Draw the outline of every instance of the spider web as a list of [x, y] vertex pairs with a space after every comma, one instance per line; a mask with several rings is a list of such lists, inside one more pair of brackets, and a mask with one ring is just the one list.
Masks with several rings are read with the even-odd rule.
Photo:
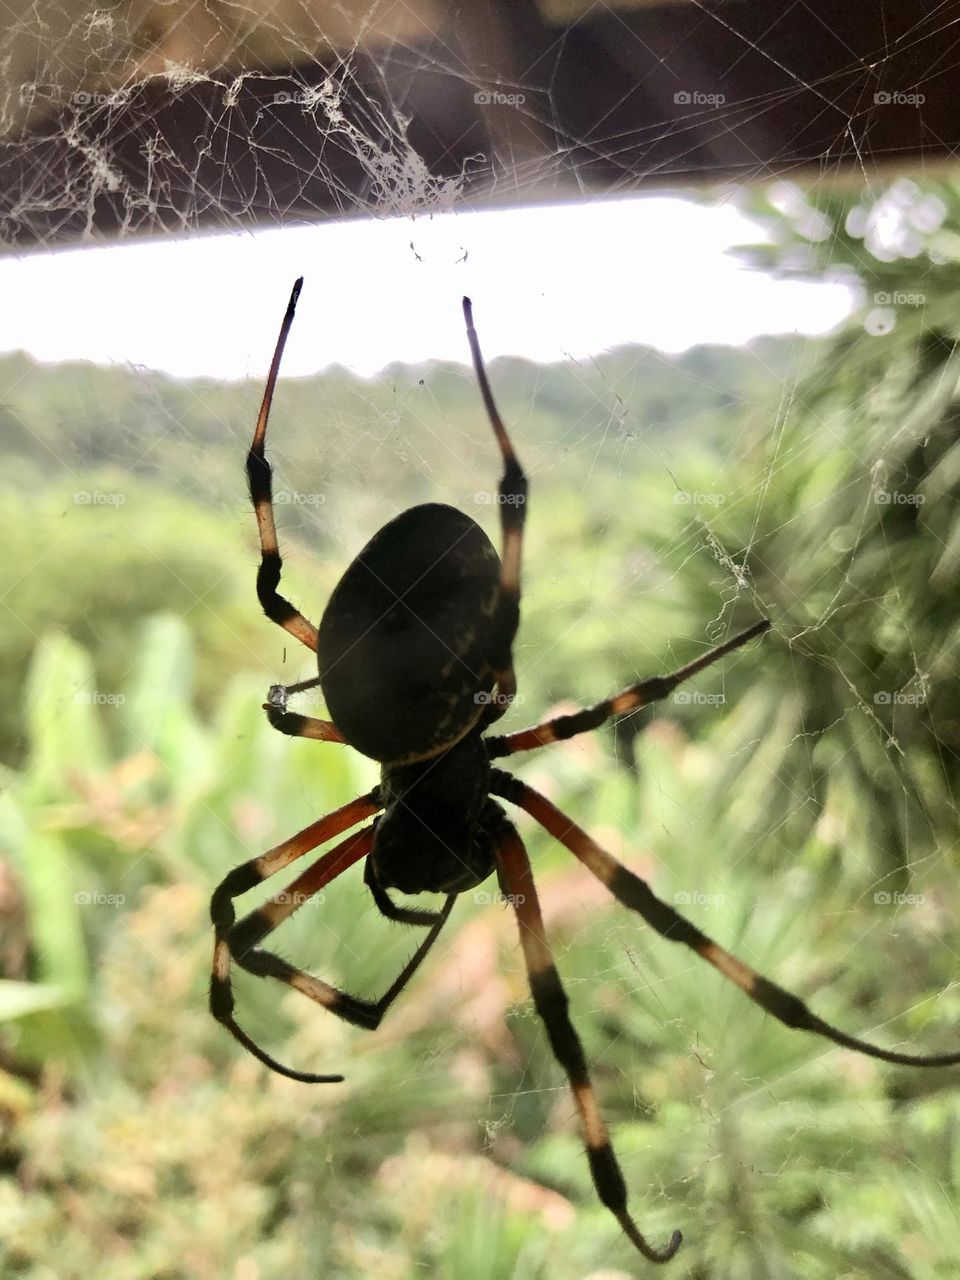
[[[690, 151], [716, 145], [717, 162], [697, 160], [710, 202], [751, 204], [745, 188], [757, 183], [812, 241], [833, 232], [818, 212], [817, 195], [841, 173], [863, 188], [862, 245], [880, 260], [912, 256], [939, 225], [936, 205], [913, 181], [879, 174], [871, 161], [870, 130], [882, 103], [851, 97], [850, 77], [864, 70], [860, 58], [817, 83], [790, 68], [774, 40], [740, 36], [737, 6], [694, 8], [776, 71], [778, 87], [717, 103], [718, 91], [664, 66], [691, 108], [635, 129], [571, 134], [568, 110], [520, 64], [504, 79], [492, 25], [479, 45], [457, 40], [443, 5], [255, 9], [212, 5], [103, 9], [27, 5], [0, 41], [5, 181], [0, 242], [12, 250], [98, 244], [112, 232], [118, 239], [264, 227], [289, 230], [329, 216], [403, 220], [406, 252], [421, 260], [424, 220], [477, 207], [561, 197], [613, 197], [690, 172]], [[537, 620], [535, 642], [520, 635], [517, 669], [537, 695], [588, 703], [608, 692], [581, 654], [599, 641], [603, 679], [639, 679], [664, 657], [676, 664], [771, 607], [762, 562], [770, 539], [783, 544], [803, 518], [777, 501], [782, 477], [814, 448], [789, 429], [800, 413], [825, 422], [836, 409], [807, 397], [815, 342], [750, 347], [758, 381], [779, 383], [779, 402], [746, 414], [745, 432], [764, 459], [756, 483], [743, 489], [744, 442], [729, 433], [719, 444], [710, 474], [691, 474], [687, 453], [690, 433], [675, 415], [668, 433], [638, 416], [631, 394], [644, 375], [676, 372], [677, 358], [645, 349], [610, 360], [571, 355], [559, 334], [554, 359], [578, 394], [576, 414], [556, 414], [546, 435], [534, 425], [559, 384], [555, 371], [516, 363], [504, 412], [533, 481], [525, 606]], [[773, 622], [798, 688], [815, 665], [829, 673], [834, 698], [815, 727], [794, 729], [778, 744], [779, 760], [800, 744], [810, 783], [795, 788], [791, 804], [800, 813], [815, 801], [823, 740], [848, 720], [879, 749], [890, 800], [920, 825], [905, 847], [905, 868], [848, 863], [841, 886], [859, 903], [911, 886], [939, 907], [956, 852], [912, 772], [887, 705], [925, 697], [934, 656], [915, 648], [897, 602], [914, 599], [911, 564], [892, 543], [882, 551], [872, 593], [856, 601], [866, 617], [906, 632], [909, 679], [880, 690], [862, 664], [828, 637], [860, 588], [853, 554], [875, 513], [876, 494], [922, 493], [925, 474], [900, 489], [907, 422], [880, 448], [864, 437], [856, 471], [865, 499], [837, 536], [839, 575]], [[424, 405], [433, 371], [398, 367], [391, 386], [354, 383], [354, 412], [334, 398], [299, 408], [325, 422], [343, 451], [324, 461], [326, 484], [316, 503], [299, 502], [297, 456], [284, 442], [280, 385], [271, 454], [279, 484], [287, 484], [297, 548], [320, 543], [331, 562], [345, 564], [367, 534], [408, 501], [411, 471], [421, 498], [465, 504], [492, 487], [491, 455], [467, 370], [441, 371], [462, 385], [463, 412], [448, 423], [445, 438]], [[627, 493], [640, 475], [652, 475], [669, 502], [686, 501], [690, 517], [629, 558], [605, 554], [626, 521], [650, 527], [625, 497], [600, 517], [575, 563], [557, 540], [557, 519], [538, 527], [539, 507], [587, 497], [598, 482]], [[731, 134], [748, 139], [770, 113], [812, 95], [822, 102], [832, 137], [798, 169], [796, 186], [759, 159], [732, 174], [722, 149]], [[487, 134], [432, 169], [415, 134], [414, 78], [419, 74], [494, 99]], [[673, 1026], [675, 984], [692, 966], [658, 964], [652, 943], [617, 925], [607, 973], [581, 973], [570, 945], [574, 1003], [589, 1003], [595, 980], [647, 972], [652, 999]], [[677, 807], [686, 795], [667, 766], [671, 745], [655, 736], [635, 751], [672, 837], [693, 838], [698, 826]], [[129, 370], [156, 416], [151, 439], [120, 421], [115, 428], [145, 452], [190, 444], [148, 370]], [[679, 880], [611, 823], [602, 834], [620, 857], [650, 856], [673, 893], [720, 894], [738, 866], [711, 870], [695, 883]], [[191, 484], [252, 547], [237, 477], [198, 472]], [[904, 43], [935, 35], [950, 43], [958, 20], [949, 6], [938, 6], [878, 54], [866, 82], [873, 86]], [[677, 598], [692, 571], [705, 609], [699, 630], [682, 633], [667, 650], [651, 634], [684, 615]], [[910, 913], [910, 904], [865, 926], [861, 912], [846, 913], [833, 901], [852, 956]], [[236, 412], [224, 425], [242, 450], [260, 391], [256, 381], [236, 389]], [[881, 302], [867, 311], [850, 358], [903, 317]], [[733, 765], [753, 768], [758, 734], [748, 721], [731, 736]], [[920, 100], [890, 104], [915, 113], [919, 130], [931, 132], [921, 80], [887, 90]], [[290, 597], [312, 600], [317, 581], [289, 558]], [[686, 363], [683, 373], [720, 398], [728, 391], [713, 369]], [[550, 637], [540, 618], [565, 590], [575, 602]], [[739, 857], [747, 861], [765, 841], [789, 865], [772, 822]], [[546, 707], [532, 695], [507, 722], [512, 727], [535, 720]], [[957, 818], [951, 768], [945, 762], [938, 802]], [[597, 277], [595, 307], [601, 311], [624, 282]], [[611, 746], [623, 766], [635, 765], [633, 740], [617, 736]], [[531, 309], [525, 282], [501, 306], [522, 314]], [[322, 54], [325, 70], [269, 68]], [[455, 298], [462, 289], [453, 254], [441, 269]], [[592, 747], [578, 744], [567, 753], [599, 774]], [[189, 96], [185, 147], [170, 123]], [[250, 370], [262, 368], [268, 353], [259, 336], [250, 344]], [[739, 543], [720, 516], [726, 501], [737, 506]], [[134, 152], [121, 146], [124, 123], [137, 115]], [[284, 650], [283, 678], [300, 678], [299, 658]], [[837, 417], [837, 452], [857, 448]], [[707, 687], [722, 702], [727, 677], [720, 671]], [[484, 482], [454, 479], [453, 459]], [[338, 483], [354, 497], [349, 512], [336, 503]], [[523, 1088], [506, 1098], [503, 1117], [512, 1117]], [[763, 948], [749, 937], [744, 958], [753, 961]], [[930, 76], [957, 70], [949, 54]], [[525, 776], [561, 785], [534, 765]], [[470, 253], [469, 228], [463, 219], [463, 257]]]

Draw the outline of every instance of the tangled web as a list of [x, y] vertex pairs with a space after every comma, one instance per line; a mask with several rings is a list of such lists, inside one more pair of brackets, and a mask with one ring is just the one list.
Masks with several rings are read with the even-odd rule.
[[[485, 200], [501, 202], [612, 194], [680, 180], [751, 182], [803, 166], [812, 177], [866, 165], [889, 151], [947, 154], [953, 122], [943, 91], [952, 69], [937, 45], [956, 20], [948, 12], [901, 6], [897, 15], [839, 14], [820, 2], [786, 13], [773, 25], [749, 8], [685, 3], [652, 10], [629, 2], [597, 7], [566, 0], [483, 5], [423, 0], [401, 6], [374, 1], [370, 4], [253, 6], [128, 4], [96, 9], [67, 3], [29, 6], [0, 35], [0, 243], [24, 247], [107, 236], [286, 223], [347, 214], [421, 214]], [[811, 48], [807, 22], [819, 22], [820, 40]]]

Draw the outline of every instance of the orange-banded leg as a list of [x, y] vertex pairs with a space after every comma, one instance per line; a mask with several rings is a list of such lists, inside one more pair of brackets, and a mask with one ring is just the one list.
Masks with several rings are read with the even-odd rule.
[[339, 729], [331, 722], [287, 711], [286, 704], [289, 696], [315, 687], [321, 682], [319, 676], [290, 686], [276, 685], [270, 687], [267, 702], [262, 706], [272, 727], [289, 736], [344, 743], [345, 739]]
[[[265, 457], [265, 438], [270, 409], [283, 352], [293, 320], [303, 281], [301, 277], [295, 282], [277, 341], [246, 465], [249, 490], [258, 523], [261, 557], [257, 578], [257, 595], [266, 616], [286, 630], [314, 653], [317, 649], [317, 629], [287, 600], [278, 592], [282, 566], [272, 504], [272, 470]], [[319, 676], [288, 688], [281, 685], [271, 687], [264, 709], [272, 726], [285, 734], [327, 741], [343, 742], [343, 738], [332, 722], [302, 716], [286, 710], [286, 698], [290, 694], [319, 684]]]
[[508, 735], [486, 738], [488, 758], [492, 759], [543, 746], [595, 729], [612, 717], [621, 716], [668, 696], [677, 686], [770, 628], [770, 620], [762, 619], [752, 626], [671, 674], [642, 681], [593, 706]]
[[[340, 1018], [365, 1030], [376, 1030], [390, 1006], [414, 975], [438, 936], [451, 911], [456, 895], [448, 895], [440, 912], [431, 914], [435, 922], [396, 980], [379, 1000], [371, 1001], [356, 997], [292, 965], [279, 956], [255, 945], [298, 910], [317, 892], [344, 869], [369, 853], [373, 843], [373, 826], [347, 837], [328, 857], [336, 863], [328, 869], [323, 858], [306, 871], [283, 892], [238, 922], [228, 934], [227, 945], [239, 965], [254, 976], [273, 978], [295, 989]], [[343, 1076], [313, 1076], [283, 1068], [281, 1073], [306, 1082], [339, 1082]]]
[[264, 703], [263, 708], [267, 714], [267, 718], [272, 727], [288, 736], [300, 737], [322, 741], [344, 743], [345, 739], [339, 729], [330, 721], [326, 721], [283, 710], [269, 703]]
[[514, 908], [518, 920], [519, 934], [535, 1006], [545, 1026], [554, 1055], [567, 1074], [579, 1114], [594, 1184], [600, 1200], [616, 1217], [626, 1235], [645, 1258], [662, 1264], [672, 1257], [681, 1243], [680, 1231], [675, 1231], [669, 1243], [662, 1249], [656, 1249], [645, 1240], [628, 1211], [626, 1185], [593, 1091], [581, 1042], [568, 1013], [568, 998], [560, 980], [546, 937], [530, 862], [519, 835], [511, 828], [503, 837], [497, 849], [496, 858], [501, 886]]
[[657, 897], [644, 880], [626, 868], [540, 793], [501, 770], [492, 770], [491, 792], [523, 808], [574, 854], [610, 891], [621, 903], [638, 914], [665, 938], [688, 946], [744, 992], [753, 1001], [786, 1026], [808, 1031], [861, 1054], [896, 1064], [925, 1068], [960, 1064], [960, 1052], [925, 1055], [914, 1055], [884, 1049], [849, 1035], [820, 1019], [796, 996], [757, 973], [721, 947], [677, 911]]
[[484, 712], [483, 724], [492, 723], [505, 712], [516, 693], [516, 680], [513, 666], [512, 645], [519, 623], [522, 547], [528, 490], [528, 481], [494, 402], [473, 320], [471, 299], [463, 297], [463, 310], [473, 362], [487, 414], [502, 456], [504, 468], [498, 488], [502, 541], [500, 595], [497, 608], [496, 635], [491, 657], [497, 686], [496, 695]]
[[[327, 840], [356, 825], [382, 808], [375, 789], [327, 815], [263, 854], [233, 869], [212, 894], [210, 910], [215, 936], [210, 992], [210, 1011], [248, 1051], [273, 1070], [307, 1082], [333, 1082], [341, 1080], [343, 1076], [319, 1076], [291, 1071], [277, 1062], [251, 1040], [235, 1021], [230, 971], [231, 954], [235, 946], [232, 936], [236, 917], [232, 900], [283, 869]], [[352, 845], [346, 851], [345, 842], [319, 859], [307, 874], [319, 875], [325, 884], [369, 851], [362, 840], [360, 846]], [[262, 914], [268, 921], [278, 910], [275, 899], [251, 914], [254, 919]], [[280, 915], [265, 931], [275, 927], [286, 916]], [[286, 894], [278, 895], [282, 901], [297, 887], [291, 886]], [[322, 886], [317, 883], [314, 892]]]
[[282, 564], [279, 550], [272, 503], [272, 472], [264, 452], [266, 430], [275, 387], [284, 348], [294, 318], [296, 307], [303, 281], [301, 276], [294, 284], [276, 345], [246, 465], [250, 495], [257, 518], [261, 550], [261, 560], [257, 577], [257, 594], [266, 616], [282, 627], [313, 652], [317, 650], [317, 629], [288, 601], [278, 593]]

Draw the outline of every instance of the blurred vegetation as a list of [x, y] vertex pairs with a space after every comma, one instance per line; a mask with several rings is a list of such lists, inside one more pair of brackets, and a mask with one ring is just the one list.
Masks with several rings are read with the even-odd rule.
[[[260, 388], [177, 383], [151, 374], [77, 367], [45, 369], [17, 355], [2, 362], [8, 555], [0, 568], [3, 792], [0, 796], [0, 1275], [33, 1280], [198, 1280], [435, 1275], [466, 1280], [574, 1280], [642, 1274], [641, 1266], [593, 1192], [568, 1092], [528, 998], [512, 915], [467, 893], [425, 967], [375, 1036], [364, 1036], [275, 984], [237, 979], [240, 1020], [273, 1053], [305, 1069], [344, 1070], [346, 1084], [312, 1089], [271, 1075], [242, 1053], [206, 1013], [210, 891], [228, 870], [371, 785], [375, 770], [351, 751], [270, 732], [259, 709], [267, 683], [309, 675], [309, 658], [259, 616], [253, 591], [257, 541], [241, 468]], [[862, 304], [843, 331], [819, 342], [765, 341], [743, 351], [696, 350], [677, 360], [630, 350], [550, 369], [498, 360], [491, 380], [533, 481], [515, 726], [681, 663], [764, 612], [775, 630], [668, 702], [612, 729], [514, 762], [518, 769], [725, 945], [851, 1032], [917, 1052], [954, 1048], [960, 1004], [954, 973], [957, 839], [960, 450], [955, 280], [960, 262], [960, 185], [899, 183], [872, 195], [805, 194], [782, 185], [743, 198], [771, 236], [748, 259], [775, 270], [856, 279]], [[680, 1225], [686, 1241], [668, 1270], [680, 1280], [944, 1280], [960, 1267], [960, 1104], [955, 1071], [913, 1072], [854, 1057], [779, 1026], [688, 953], [650, 935], [542, 833], [521, 822], [538, 870], [544, 913], [642, 1229], [656, 1241]], [[289, 593], [313, 618], [349, 558], [382, 521], [416, 500], [450, 500], [494, 529], [495, 458], [469, 371], [428, 365], [361, 383], [341, 371], [279, 387], [271, 448]], [[414, 932], [378, 918], [355, 870], [282, 929], [281, 953], [360, 994], [384, 991], [412, 949]]]

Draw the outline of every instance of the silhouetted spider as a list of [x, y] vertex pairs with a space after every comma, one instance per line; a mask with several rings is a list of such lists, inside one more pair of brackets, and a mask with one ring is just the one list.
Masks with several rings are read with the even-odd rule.
[[[580, 1040], [568, 1015], [568, 1001], [549, 951], [529, 860], [520, 836], [493, 795], [524, 808], [619, 899], [666, 938], [689, 946], [781, 1022], [890, 1063], [924, 1066], [956, 1064], [960, 1053], [920, 1056], [887, 1051], [847, 1035], [817, 1018], [800, 999], [749, 969], [691, 924], [539, 793], [490, 761], [571, 737], [664, 697], [684, 681], [769, 628], [766, 618], [673, 673], [642, 681], [591, 707], [503, 737], [481, 736], [503, 713], [516, 691], [511, 649], [519, 619], [520, 575], [527, 481], [492, 399], [467, 298], [463, 307], [474, 367], [504, 465], [498, 493], [503, 543], [502, 563], [486, 534], [469, 516], [450, 506], [430, 503], [407, 510], [383, 527], [351, 563], [327, 604], [318, 630], [278, 592], [281, 567], [272, 507], [271, 470], [264, 456], [266, 425], [284, 347], [303, 280], [294, 285], [276, 347], [247, 463], [250, 493], [259, 525], [261, 552], [256, 591], [265, 613], [318, 655], [319, 676], [295, 686], [272, 686], [265, 709], [271, 724], [285, 734], [347, 744], [382, 764], [379, 785], [260, 856], [234, 869], [212, 895], [211, 912], [215, 935], [210, 1010], [253, 1055], [276, 1072], [303, 1082], [340, 1082], [344, 1077], [295, 1071], [280, 1064], [252, 1041], [234, 1020], [230, 973], [231, 957], [252, 974], [277, 978], [359, 1028], [374, 1029], [418, 968], [450, 914], [455, 897], [497, 872], [502, 891], [515, 910], [532, 994], [557, 1059], [567, 1073], [582, 1123], [595, 1190], [642, 1256], [657, 1263], [670, 1259], [682, 1241], [678, 1230], [662, 1250], [648, 1245], [628, 1212], [625, 1183], [596, 1102]], [[257, 945], [314, 894], [364, 857], [366, 885], [386, 918], [430, 930], [389, 991], [376, 1002], [354, 998]], [[336, 845], [276, 896], [237, 922], [232, 900], [320, 845], [381, 811], [382, 816]], [[320, 684], [332, 721], [309, 718], [286, 710], [286, 696]], [[447, 899], [439, 912], [408, 909], [392, 902], [389, 891], [444, 893]]]

